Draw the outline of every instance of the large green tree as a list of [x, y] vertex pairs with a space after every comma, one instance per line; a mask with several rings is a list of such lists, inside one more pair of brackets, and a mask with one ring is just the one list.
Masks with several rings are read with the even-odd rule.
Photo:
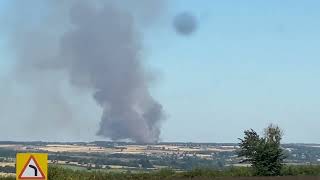
[[282, 166], [283, 166], [283, 161], [285, 157], [283, 150], [280, 145], [280, 142], [283, 134], [280, 128], [276, 125], [270, 124], [264, 131], [264, 136], [260, 137], [255, 131], [251, 129], [244, 132], [245, 135], [243, 139], [239, 138], [240, 141], [239, 146], [240, 148], [238, 152], [238, 157], [244, 157], [243, 162], [248, 162], [252, 165], [255, 175], [264, 176], [275, 176], [280, 175]]

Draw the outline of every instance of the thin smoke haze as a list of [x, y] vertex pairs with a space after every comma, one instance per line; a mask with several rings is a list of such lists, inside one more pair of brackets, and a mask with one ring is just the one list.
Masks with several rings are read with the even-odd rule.
[[[50, 121], [52, 115], [58, 113], [58, 119], [65, 119], [72, 118], [68, 109], [68, 105], [60, 94], [59, 87], [59, 77], [66, 79], [71, 86], [91, 92], [93, 98], [102, 110], [100, 125], [97, 135], [115, 140], [129, 139], [136, 142], [151, 143], [159, 140], [161, 122], [164, 118], [164, 111], [162, 105], [151, 96], [149, 89], [150, 74], [146, 70], [143, 57], [143, 50], [141, 29], [152, 24], [166, 8], [166, 2], [162, 0], [139, 0], [135, 3], [124, 1], [111, 0], [107, 1], [91, 1], [69, 1], [41, 2], [37, 1], [19, 2], [13, 3], [16, 12], [21, 13], [14, 16], [18, 19], [12, 24], [14, 31], [9, 38], [10, 45], [14, 50], [16, 60], [14, 78], [25, 84], [31, 86], [33, 91], [38, 92], [41, 100], [34, 99], [34, 103], [38, 103], [37, 113], [42, 114], [42, 106], [52, 103], [57, 105], [56, 109], [40, 117]], [[47, 11], [43, 17], [36, 17], [37, 21], [31, 19], [38, 14], [24, 13], [26, 9], [29, 12], [35, 12], [36, 7], [42, 7], [37, 11]], [[40, 85], [49, 81], [51, 88]], [[129, 10], [130, 5], [133, 10]]]

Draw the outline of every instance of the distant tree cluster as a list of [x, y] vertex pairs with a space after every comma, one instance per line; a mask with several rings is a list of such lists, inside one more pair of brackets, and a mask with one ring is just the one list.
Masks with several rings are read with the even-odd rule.
[[12, 150], [8, 149], [1, 149], [0, 147], [0, 157], [12, 158], [16, 157], [16, 155], [17, 151]]
[[15, 173], [16, 171], [15, 167], [11, 166], [0, 166], [0, 172], [5, 173]]

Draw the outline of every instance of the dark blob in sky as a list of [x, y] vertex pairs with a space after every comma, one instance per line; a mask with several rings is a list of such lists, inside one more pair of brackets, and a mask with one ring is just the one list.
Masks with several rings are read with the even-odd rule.
[[197, 20], [195, 16], [192, 13], [188, 12], [184, 12], [175, 16], [173, 23], [175, 29], [178, 34], [183, 35], [190, 35], [196, 31], [198, 25], [197, 24]]

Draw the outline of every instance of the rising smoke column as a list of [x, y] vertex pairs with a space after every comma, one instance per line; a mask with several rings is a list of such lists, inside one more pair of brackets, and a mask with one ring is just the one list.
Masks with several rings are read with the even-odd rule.
[[81, 3], [74, 6], [71, 10], [71, 21], [74, 29], [66, 33], [61, 40], [62, 56], [66, 67], [69, 71], [72, 82], [84, 84], [95, 89], [94, 97], [104, 110], [100, 125], [98, 135], [109, 137], [114, 140], [125, 139], [129, 138], [139, 142], [153, 142], [158, 140], [160, 131], [159, 128], [159, 123], [162, 118], [162, 106], [158, 103], [150, 96], [147, 85], [147, 78], [142, 65], [140, 38], [135, 25], [135, 21], [133, 17], [130, 13], [119, 10], [110, 3], [99, 9], [93, 8]]
[[[53, 2], [49, 3], [51, 11], [63, 18], [53, 20], [54, 24], [49, 24], [50, 28], [59, 25], [59, 29], [64, 31], [55, 35], [50, 34], [45, 36], [44, 40], [37, 42], [37, 46], [33, 46], [33, 41], [28, 41], [27, 46], [25, 43], [25, 38], [17, 39], [15, 41], [17, 53], [26, 52], [32, 54], [29, 59], [21, 55], [17, 62], [22, 69], [28, 68], [30, 72], [34, 73], [46, 71], [50, 72], [55, 71], [63, 71], [73, 86], [91, 90], [94, 98], [103, 111], [99, 129], [97, 135], [110, 138], [113, 140], [130, 139], [137, 142], [155, 142], [159, 139], [160, 131], [160, 123], [163, 118], [163, 107], [150, 94], [148, 85], [150, 77], [148, 77], [143, 64], [143, 59], [140, 29], [141, 24], [136, 19], [143, 16], [129, 10], [124, 2], [113, 0], [105, 3], [89, 1]], [[135, 6], [140, 13], [144, 8], [149, 10], [145, 12], [151, 12], [145, 4], [141, 4], [146, 0], [137, 0]], [[41, 33], [28, 34], [29, 40], [36, 39]], [[147, 4], [155, 6], [152, 2], [156, 3], [163, 2], [156, 0], [150, 0]], [[65, 16], [60, 8], [67, 6]], [[57, 49], [47, 45], [57, 43]], [[45, 31], [47, 28], [39, 28], [35, 31]], [[148, 21], [155, 18], [149, 15]], [[60, 24], [60, 19], [64, 19]], [[41, 52], [36, 47], [40, 47]], [[60, 10], [63, 15], [59, 14]], [[29, 29], [33, 29], [31, 25]], [[37, 53], [41, 53], [40, 57]], [[29, 77], [35, 77], [35, 75]]]

